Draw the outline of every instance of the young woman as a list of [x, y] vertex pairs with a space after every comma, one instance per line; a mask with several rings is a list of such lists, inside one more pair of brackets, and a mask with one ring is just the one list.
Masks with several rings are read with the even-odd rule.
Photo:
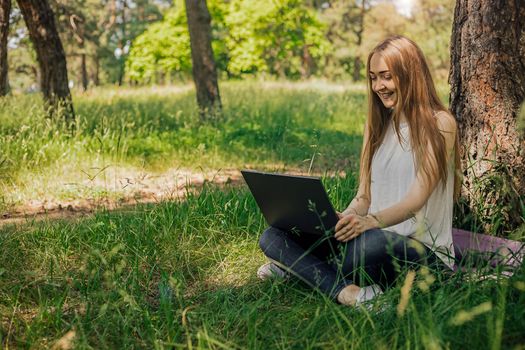
[[378, 44], [369, 55], [367, 62], [369, 108], [364, 133], [358, 192], [346, 209], [340, 213], [334, 236], [321, 238], [305, 234], [296, 235], [270, 227], [260, 237], [260, 246], [264, 253], [272, 262], [261, 266], [257, 275], [262, 278], [291, 273], [343, 304], [352, 305], [369, 300], [393, 283], [402, 267], [428, 265], [445, 268], [453, 266], [452, 223], [453, 200], [460, 188], [457, 129], [455, 119], [439, 100], [427, 63], [421, 50], [413, 41], [401, 36], [393, 36]]

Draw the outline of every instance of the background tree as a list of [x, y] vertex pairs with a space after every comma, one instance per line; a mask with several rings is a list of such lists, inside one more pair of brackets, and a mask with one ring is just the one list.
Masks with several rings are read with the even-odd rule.
[[144, 83], [150, 83], [157, 84], [168, 81], [172, 81], [172, 77], [178, 76], [180, 80], [191, 77], [191, 58], [190, 41], [186, 15], [183, 0], [176, 2], [174, 6], [166, 13], [163, 20], [150, 25], [145, 32], [137, 37], [132, 44], [126, 66], [126, 72], [132, 80]]
[[125, 79], [125, 63], [128, 57], [130, 47], [135, 38], [148, 28], [150, 24], [163, 18], [161, 11], [169, 6], [170, 1], [163, 0], [54, 0], [52, 4], [55, 11], [58, 28], [68, 60], [70, 77], [85, 89], [90, 81], [95, 85], [105, 82], [123, 84]]
[[[356, 23], [353, 30], [357, 38], [356, 43], [357, 47], [360, 47], [363, 41], [364, 23], [365, 16], [370, 7], [369, 1], [361, 0], [357, 3], [359, 7], [357, 16], [351, 21]], [[354, 81], [360, 80], [361, 76], [361, 67], [363, 63], [358, 54], [354, 58], [354, 63], [353, 72], [352, 76]]]
[[371, 8], [365, 17], [364, 31], [363, 34], [363, 43], [361, 46], [360, 51], [363, 56], [363, 61], [367, 57], [369, 52], [381, 41], [390, 35], [401, 34], [413, 37], [413, 34], [408, 31], [409, 20], [404, 16], [398, 13], [393, 3], [389, 2], [380, 2]]
[[483, 224], [485, 229], [500, 232], [506, 229], [511, 229], [523, 223], [523, 216], [525, 192], [525, 143], [517, 129], [517, 117], [520, 104], [525, 98], [525, 1], [503, 2], [492, 0], [472, 1], [458, 0], [455, 8], [451, 47], [450, 96], [450, 106], [459, 123], [462, 148], [461, 150], [464, 173], [464, 193], [470, 210]]
[[7, 47], [9, 32], [9, 27], [11, 4], [11, 0], [0, 0], [0, 96], [3, 96], [7, 94], [9, 90], [8, 81], [8, 66]]
[[217, 73], [213, 53], [211, 40], [211, 17], [205, 0], [185, 0], [188, 26], [190, 39], [193, 76], [196, 88], [197, 98], [201, 119], [215, 118], [220, 113], [222, 108], [217, 80]]
[[38, 84], [40, 77], [36, 55], [32, 47], [31, 41], [29, 38], [27, 26], [25, 24], [20, 10], [16, 2], [12, 2], [9, 35], [8, 42], [9, 48], [8, 60], [9, 66], [9, 85], [11, 90], [16, 90], [35, 91], [39, 89]]
[[[325, 27], [317, 17], [316, 11], [295, 0], [280, 1], [262, 0], [234, 0], [227, 2], [220, 0], [208, 0], [207, 4], [212, 19], [212, 46], [217, 70], [227, 76], [236, 78], [248, 75], [283, 75], [288, 78], [306, 77], [311, 74], [323, 74], [325, 68], [323, 64], [325, 55], [330, 51], [330, 44], [324, 36]], [[183, 1], [178, 0], [166, 14], [163, 21], [153, 24], [142, 34], [133, 41], [126, 65], [126, 73], [132, 79], [144, 83], [160, 83], [174, 79], [187, 79], [191, 74], [191, 62], [188, 27]]]
[[412, 9], [412, 16], [407, 25], [407, 35], [417, 42], [427, 57], [435, 78], [439, 81], [446, 81], [450, 68], [450, 41], [454, 10], [454, 0], [416, 0]]
[[305, 6], [301, 0], [284, 0], [279, 2], [275, 2], [274, 6], [267, 6], [267, 10], [258, 16], [254, 24], [254, 29], [257, 45], [262, 53], [262, 57], [268, 64], [269, 72], [282, 78], [288, 77], [295, 78], [308, 78], [316, 69], [316, 60], [328, 50], [328, 44], [324, 36], [324, 27], [318, 19], [315, 12]]
[[52, 112], [56, 112], [60, 108], [63, 112], [68, 124], [73, 125], [74, 121], [74, 113], [72, 101], [68, 83], [68, 77], [66, 59], [59, 35], [56, 29], [55, 21], [53, 12], [47, 0], [17, 0], [20, 9], [29, 32], [30, 37], [37, 55], [40, 71], [40, 84], [46, 103]]
[[[366, 0], [228, 0], [206, 0], [211, 17], [212, 48], [218, 74], [228, 78], [242, 78], [249, 75], [274, 76], [289, 79], [307, 78], [312, 75], [335, 79], [363, 79], [363, 63], [369, 49], [388, 34], [395, 33], [405, 34], [419, 43], [432, 64], [438, 80], [445, 80], [448, 73], [450, 53], [448, 47], [453, 11], [453, 0], [417, 0], [411, 17], [399, 14], [392, 3]], [[91, 85], [114, 83], [167, 84], [190, 79], [192, 75], [189, 36], [184, 0], [49, 0], [66, 56], [69, 80], [84, 89]], [[39, 80], [36, 58], [16, 3], [12, 7], [9, 42], [10, 86], [14, 89], [34, 90], [33, 81]]]
[[363, 58], [362, 45], [364, 40], [365, 18], [371, 7], [370, 0], [335, 0], [325, 4], [322, 12], [321, 17], [327, 25], [326, 37], [330, 42], [334, 49], [327, 57], [329, 69], [328, 75], [341, 76], [342, 72], [337, 72], [337, 67], [343, 68], [344, 72], [351, 75], [354, 81], [361, 80], [362, 76], [361, 74]]
[[[97, 66], [98, 61], [97, 52], [97, 46], [100, 40], [100, 33], [106, 29], [106, 21], [110, 21], [112, 17], [111, 6], [111, 2], [104, 4], [104, 2], [96, 0], [72, 0], [68, 1], [55, 1], [54, 6], [58, 28], [64, 48], [69, 68], [69, 75], [71, 80], [79, 82], [83, 91], [87, 90], [90, 79], [95, 85], [99, 82]], [[92, 68], [88, 69], [91, 63]]]

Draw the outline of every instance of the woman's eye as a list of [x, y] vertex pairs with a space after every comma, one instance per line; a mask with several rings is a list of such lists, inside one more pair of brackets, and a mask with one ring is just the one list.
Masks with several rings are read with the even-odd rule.
[[387, 80], [391, 80], [392, 78], [392, 76], [388, 75], [383, 77], [385, 78], [383, 79]]
[[370, 76], [370, 79], [373, 81], [377, 80], [376, 79], [376, 77]]

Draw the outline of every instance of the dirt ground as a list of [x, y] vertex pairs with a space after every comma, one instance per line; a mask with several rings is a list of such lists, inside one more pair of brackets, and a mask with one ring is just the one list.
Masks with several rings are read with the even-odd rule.
[[[206, 181], [220, 186], [233, 185], [243, 185], [244, 181], [239, 169], [199, 170], [194, 170], [186, 168], [172, 168], [162, 172], [147, 172], [139, 168], [109, 166], [104, 168], [90, 168], [89, 171], [81, 170], [73, 175], [73, 179], [63, 180], [58, 175], [48, 190], [42, 189], [20, 203], [0, 212], [0, 228], [12, 224], [19, 225], [49, 219], [71, 219], [85, 217], [100, 209], [113, 210], [131, 208], [138, 204], [158, 203], [164, 201], [174, 201], [183, 199], [188, 192], [200, 189]], [[276, 164], [275, 167], [269, 167], [266, 171], [300, 175], [306, 175], [304, 171], [296, 168], [288, 168], [284, 169]], [[309, 175], [316, 176], [328, 175], [333, 176], [345, 176], [344, 172], [313, 173]], [[56, 195], [63, 190], [68, 193], [67, 199], [63, 199]]]
[[[0, 228], [6, 225], [15, 224], [21, 224], [48, 219], [59, 219], [83, 217], [101, 209], [113, 210], [133, 206], [137, 204], [157, 203], [162, 201], [183, 199], [188, 191], [195, 190], [201, 187], [206, 182], [211, 182], [218, 185], [239, 184], [243, 181], [240, 171], [232, 169], [199, 172], [187, 169], [171, 169], [162, 173], [149, 173], [128, 169], [108, 169], [106, 176], [95, 179], [87, 179], [74, 184], [82, 187], [84, 193], [98, 193], [103, 189], [102, 194], [92, 195], [82, 198], [65, 200], [56, 198], [51, 195], [46, 195], [42, 198], [29, 200], [0, 213]], [[70, 186], [70, 183], [63, 183], [64, 187]]]

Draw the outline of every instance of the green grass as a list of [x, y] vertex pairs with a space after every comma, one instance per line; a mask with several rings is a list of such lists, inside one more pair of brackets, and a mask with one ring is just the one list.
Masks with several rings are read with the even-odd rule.
[[[525, 274], [523, 267], [511, 278], [475, 282], [460, 274], [451, 276], [417, 273], [403, 316], [397, 313], [404, 278], [380, 300], [387, 310], [377, 313], [337, 305], [296, 281], [258, 281], [254, 273], [265, 260], [256, 243], [265, 224], [249, 192], [243, 187], [206, 184], [200, 192], [189, 191], [185, 200], [133, 207], [112, 212], [99, 210], [94, 216], [70, 220], [35, 222], [0, 228], [0, 343], [5, 348], [48, 348], [70, 331], [75, 332], [74, 345], [79, 349], [156, 348], [244, 348], [315, 349], [319, 348], [366, 349], [413, 348], [524, 348], [525, 344]], [[79, 126], [75, 135], [66, 135], [58, 124], [43, 117], [38, 96], [17, 96], [0, 100], [0, 207], [27, 198], [30, 194], [51, 193], [59, 197], [92, 197], [94, 193], [84, 193], [80, 187], [64, 188], [64, 183], [92, 175], [108, 166], [134, 166], [150, 171], [181, 167], [211, 169], [245, 167], [308, 170], [314, 153], [313, 170], [328, 174], [330, 170], [346, 170], [346, 176], [324, 177], [328, 193], [336, 208], [343, 208], [355, 193], [357, 165], [366, 105], [365, 91], [356, 87], [341, 91], [337, 86], [276, 85], [252, 82], [222, 84], [225, 119], [215, 126], [198, 124], [193, 96], [187, 88], [114, 90], [106, 88], [74, 97]], [[110, 195], [101, 187], [99, 196]]]
[[351, 89], [347, 91], [324, 91], [322, 87], [299, 90], [293, 86], [252, 83], [226, 83], [222, 87], [223, 102], [225, 106], [224, 119], [215, 125], [199, 124], [195, 109], [194, 96], [187, 87], [150, 89], [146, 88], [121, 90], [103, 89], [74, 97], [78, 121], [77, 133], [71, 136], [57, 122], [46, 119], [41, 110], [41, 102], [38, 95], [20, 95], [0, 100], [0, 193], [0, 206], [26, 199], [37, 189], [47, 193], [61, 193], [63, 185], [48, 181], [61, 177], [63, 183], [73, 183], [79, 180], [85, 180], [99, 169], [118, 166], [141, 168], [147, 171], [161, 171], [167, 168], [189, 167], [195, 169], [210, 169], [251, 167], [281, 169], [285, 167], [307, 171], [314, 156], [313, 171], [357, 169], [366, 105], [366, 96], [362, 89]]
[[305, 158], [311, 158], [313, 145], [322, 156], [319, 160], [324, 165], [333, 164], [340, 165], [344, 154], [352, 156], [360, 147], [366, 105], [364, 91], [341, 93], [324, 93], [316, 90], [298, 91], [290, 87], [266, 88], [244, 83], [229, 83], [223, 87], [224, 118], [216, 126], [199, 124], [195, 112], [194, 95], [188, 92], [167, 89], [151, 92], [147, 89], [127, 90], [121, 95], [117, 91], [101, 89], [91, 94], [75, 96], [75, 105], [78, 116], [78, 130], [74, 136], [70, 136], [40, 113], [40, 101], [38, 96], [16, 96], [2, 100], [0, 136], [3, 153], [3, 170], [9, 173], [37, 169], [52, 165], [57, 160], [88, 160], [94, 156], [134, 163], [145, 163], [152, 166], [165, 166], [166, 158], [183, 165], [194, 165], [197, 158], [199, 166], [215, 168], [250, 163], [266, 163], [270, 161], [300, 166]]
[[[245, 189], [233, 187], [222, 190], [210, 185], [181, 202], [139, 207], [127, 212], [99, 212], [94, 217], [73, 221], [51, 222], [2, 229], [0, 236], [0, 315], [2, 322], [0, 343], [9, 348], [37, 348], [50, 346], [70, 330], [74, 330], [76, 348], [171, 348], [175, 347], [287, 349], [342, 348], [360, 349], [379, 348], [511, 348], [525, 343], [525, 274], [523, 268], [512, 278], [480, 282], [466, 281], [459, 274], [452, 277], [434, 274], [435, 282], [423, 273], [418, 272], [404, 315], [398, 315], [396, 308], [400, 300], [400, 285], [388, 291], [381, 302], [388, 308], [383, 313], [372, 313], [335, 304], [296, 281], [258, 281], [255, 276], [256, 269], [265, 260], [257, 245], [258, 236], [265, 226], [252, 197]], [[324, 179], [333, 202], [341, 206], [352, 194], [356, 179], [349, 175], [344, 178]]]

